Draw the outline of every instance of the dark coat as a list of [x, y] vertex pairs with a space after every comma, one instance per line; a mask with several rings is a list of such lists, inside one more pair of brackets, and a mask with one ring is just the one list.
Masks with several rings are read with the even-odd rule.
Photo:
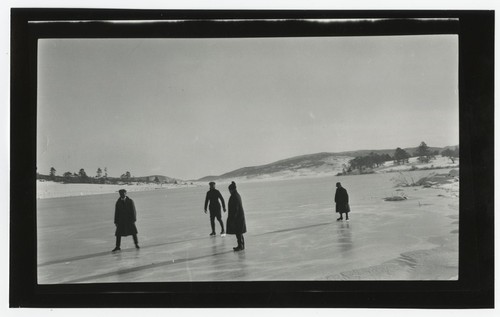
[[137, 229], [135, 225], [136, 219], [136, 211], [134, 203], [132, 199], [126, 197], [124, 201], [120, 198], [116, 201], [114, 221], [116, 228], [115, 236], [125, 236], [137, 234]]
[[219, 202], [219, 198], [222, 203], [223, 209], [227, 209], [225, 207], [225, 202], [219, 190], [213, 189], [211, 189], [207, 192], [204, 207], [205, 211], [207, 208], [208, 203], [210, 203], [209, 205], [209, 209], [211, 213], [214, 212], [220, 214], [221, 206]]
[[350, 212], [349, 203], [349, 199], [348, 194], [345, 188], [339, 186], [336, 190], [335, 196], [336, 210], [337, 213], [346, 213]]
[[242, 202], [241, 197], [238, 192], [235, 191], [230, 197], [228, 203], [228, 215], [226, 227], [226, 234], [241, 234], [246, 233], [246, 224], [243, 206], [242, 207]]

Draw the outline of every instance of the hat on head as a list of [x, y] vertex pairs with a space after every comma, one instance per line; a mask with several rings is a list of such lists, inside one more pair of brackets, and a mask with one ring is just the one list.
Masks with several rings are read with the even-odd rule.
[[236, 185], [234, 181], [232, 181], [232, 183], [228, 186], [229, 190], [233, 190], [236, 189]]
[[212, 181], [208, 183], [210, 184], [208, 185], [215, 185], [216, 183]]
[[339, 186], [342, 184], [339, 182], [337, 182], [336, 185]]
[[124, 189], [121, 189], [117, 192], [121, 193], [125, 193], [128, 192]]

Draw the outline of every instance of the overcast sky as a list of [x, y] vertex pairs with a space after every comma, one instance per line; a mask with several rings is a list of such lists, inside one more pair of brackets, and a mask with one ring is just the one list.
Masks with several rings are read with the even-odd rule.
[[184, 179], [195, 179], [209, 175], [218, 175], [241, 167], [259, 165], [298, 155], [364, 149], [381, 149], [418, 146], [422, 140], [430, 146], [457, 145], [459, 140], [458, 105], [458, 38], [454, 35], [423, 36], [220, 39], [47, 39], [39, 41], [38, 90], [38, 134], [37, 165], [39, 173], [48, 174], [51, 166], [55, 167], [58, 175], [84, 168], [88, 175], [94, 176], [98, 167], [107, 167], [109, 176], [119, 176], [129, 170], [134, 177], [157, 174]]

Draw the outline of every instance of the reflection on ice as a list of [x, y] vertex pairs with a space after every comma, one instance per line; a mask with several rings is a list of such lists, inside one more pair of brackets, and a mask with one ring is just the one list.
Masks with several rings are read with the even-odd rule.
[[341, 255], [345, 257], [347, 252], [352, 251], [353, 247], [352, 234], [351, 236], [350, 223], [348, 222], [341, 222], [338, 230], [337, 231], [338, 240], [339, 244], [339, 248], [341, 252]]

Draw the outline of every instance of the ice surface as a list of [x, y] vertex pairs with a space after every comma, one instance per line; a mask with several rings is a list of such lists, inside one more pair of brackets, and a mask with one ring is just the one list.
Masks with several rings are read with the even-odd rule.
[[[329, 280], [440, 280], [457, 279], [458, 272], [458, 192], [449, 189], [413, 187], [403, 188], [407, 201], [387, 202], [382, 198], [402, 193], [394, 187], [394, 173], [354, 176], [330, 177], [244, 183], [237, 184], [245, 211], [248, 231], [245, 235], [246, 249], [241, 252], [232, 252], [237, 240], [234, 235], [209, 237], [210, 230], [209, 217], [202, 211], [207, 186], [128, 193], [136, 205], [138, 216], [137, 226], [141, 249], [135, 250], [131, 237], [122, 237], [122, 252], [111, 253], [115, 243], [113, 219], [114, 204], [119, 195], [113, 194], [44, 199], [37, 201], [38, 284], [70, 283], [193, 281]], [[337, 180], [348, 190], [351, 205], [350, 222], [336, 222], [333, 199]], [[229, 198], [228, 183], [218, 183], [217, 187], [227, 202]], [[415, 179], [428, 175], [431, 171], [411, 172]], [[228, 215], [223, 213], [224, 222]]]

